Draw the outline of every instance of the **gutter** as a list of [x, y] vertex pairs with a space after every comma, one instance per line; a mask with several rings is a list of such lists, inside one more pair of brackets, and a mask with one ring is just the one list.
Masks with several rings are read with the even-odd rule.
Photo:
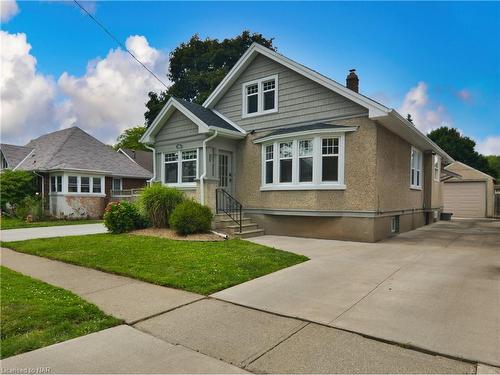
[[155, 148], [153, 147], [151, 147], [145, 144], [144, 146], [148, 149], [152, 151], [153, 153], [153, 176], [148, 182], [150, 185], [156, 178], [156, 155]]
[[215, 130], [214, 134], [203, 141], [203, 169], [203, 173], [200, 177], [200, 202], [203, 206], [205, 203], [205, 195], [204, 182], [207, 172], [207, 165], [206, 148], [207, 142], [218, 136], [218, 130]]
[[42, 196], [41, 200], [42, 204], [42, 211], [45, 212], [45, 207], [44, 203], [45, 199], [44, 190], [44, 176], [39, 174], [34, 170], [33, 169], [32, 173], [39, 177], [41, 177], [42, 182], [41, 185], [41, 192]]

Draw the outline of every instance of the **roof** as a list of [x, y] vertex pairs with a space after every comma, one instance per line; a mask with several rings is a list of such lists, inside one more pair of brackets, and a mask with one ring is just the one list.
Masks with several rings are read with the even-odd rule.
[[138, 164], [148, 171], [153, 172], [153, 153], [150, 151], [140, 150], [136, 150], [125, 148], [120, 148], [118, 151], [123, 153], [136, 163]]
[[12, 169], [16, 167], [33, 149], [28, 147], [8, 144], [0, 144], [0, 149], [6, 161], [7, 161], [8, 167]]
[[44, 135], [29, 142], [26, 146], [34, 150], [22, 163], [17, 166], [17, 169], [46, 171], [55, 170], [83, 170], [91, 172], [98, 172], [113, 176], [147, 179], [152, 177], [151, 173], [121, 153], [117, 153], [111, 146], [106, 145], [77, 127], [73, 127], [54, 132]]
[[198, 104], [184, 100], [179, 98], [174, 98], [193, 114], [206, 124], [209, 127], [214, 127], [239, 132], [239, 130], [216, 114], [210, 109], [204, 107]]
[[496, 180], [491, 176], [470, 166], [458, 161], [455, 161], [444, 168], [445, 171], [454, 173], [459, 175], [454, 177], [447, 180], [450, 181], [462, 181], [485, 180]]
[[316, 132], [320, 131], [329, 132], [340, 132], [353, 131], [357, 129], [354, 127], [339, 125], [323, 123], [315, 123], [313, 124], [304, 125], [282, 128], [278, 129], [269, 133], [262, 137], [255, 139], [253, 143], [258, 143], [266, 140], [270, 140], [276, 137], [280, 137], [287, 134], [292, 134], [308, 132]]

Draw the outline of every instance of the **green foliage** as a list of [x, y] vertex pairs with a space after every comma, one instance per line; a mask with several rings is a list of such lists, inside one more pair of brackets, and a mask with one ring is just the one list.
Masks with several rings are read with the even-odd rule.
[[427, 136], [433, 141], [454, 159], [492, 176], [496, 178], [496, 171], [489, 166], [487, 158], [474, 150], [476, 143], [468, 137], [461, 135], [456, 128], [441, 127], [430, 132]]
[[120, 148], [126, 148], [134, 150], [147, 150], [144, 145], [138, 140], [142, 137], [146, 130], [146, 126], [137, 126], [130, 128], [124, 130], [117, 139], [117, 144], [113, 147], [117, 150]]
[[30, 214], [33, 221], [38, 221], [42, 219], [43, 215], [43, 210], [41, 198], [37, 196], [31, 197], [33, 196], [26, 196], [16, 207], [15, 211], [15, 215], [18, 219], [25, 220]]
[[254, 41], [269, 48], [273, 48], [273, 38], [267, 39], [261, 34], [246, 30], [235, 37], [222, 40], [207, 38], [203, 40], [196, 34], [186, 43], [182, 43], [170, 54], [169, 79], [173, 83], [168, 90], [158, 94], [153, 92], [149, 92], [149, 100], [146, 104], [148, 110], [145, 114], [147, 126], [151, 125], [158, 113], [171, 96], [202, 104], [210, 94]]
[[119, 320], [105, 314], [96, 307], [70, 292], [17, 273], [5, 267], [0, 267], [0, 283], [2, 300], [1, 307], [2, 326], [1, 337], [1, 358], [4, 358], [50, 345], [111, 327], [120, 324]]
[[25, 197], [34, 195], [36, 191], [34, 175], [30, 172], [26, 171], [20, 171], [4, 170], [0, 175], [0, 197], [1, 207], [4, 211], [7, 203], [17, 206]]
[[122, 202], [112, 202], [107, 205], [104, 215], [104, 223], [110, 232], [115, 234], [120, 233], [128, 232], [135, 229], [144, 228], [146, 225], [145, 219], [141, 216], [137, 206], [129, 202], [124, 201]]
[[49, 218], [34, 222], [27, 222], [24, 220], [19, 219], [15, 217], [9, 217], [4, 215], [0, 217], [0, 229], [4, 230], [9, 229], [26, 228], [41, 227], [45, 227], [67, 225], [74, 225], [89, 224], [102, 223], [102, 220], [80, 219], [62, 220], [64, 219], [51, 219]]
[[489, 167], [496, 172], [496, 178], [499, 179], [500, 177], [500, 156], [496, 155], [489, 155], [485, 157], [488, 161]]
[[213, 215], [209, 207], [200, 204], [192, 200], [186, 200], [178, 205], [174, 210], [169, 220], [171, 227], [175, 229], [178, 234], [185, 235], [202, 232], [206, 232], [210, 230], [213, 217]]
[[154, 183], [144, 189], [141, 194], [140, 201], [141, 206], [153, 227], [162, 228], [168, 227], [169, 218], [176, 206], [185, 200], [185, 196], [184, 193], [177, 189], [165, 186], [159, 183]]

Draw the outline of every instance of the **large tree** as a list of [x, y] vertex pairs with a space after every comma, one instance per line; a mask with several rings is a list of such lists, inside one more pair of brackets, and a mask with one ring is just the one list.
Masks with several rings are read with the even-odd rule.
[[496, 171], [491, 168], [486, 157], [478, 153], [475, 149], [476, 144], [475, 141], [466, 136], [461, 135], [456, 128], [441, 127], [432, 131], [427, 136], [439, 146], [454, 159], [490, 175], [496, 178]]
[[138, 126], [130, 128], [124, 130], [117, 139], [117, 142], [114, 147], [117, 151], [120, 148], [127, 148], [135, 150], [146, 150], [145, 146], [141, 143], [139, 141], [142, 136], [146, 130], [146, 126]]
[[273, 38], [268, 39], [259, 33], [251, 33], [246, 30], [236, 37], [222, 40], [207, 38], [203, 40], [196, 34], [187, 42], [180, 44], [170, 55], [169, 78], [172, 84], [167, 90], [160, 93], [150, 92], [146, 106], [148, 110], [145, 114], [146, 124], [150, 125], [168, 99], [172, 96], [202, 104], [228, 72], [253, 42], [258, 43], [273, 49]]

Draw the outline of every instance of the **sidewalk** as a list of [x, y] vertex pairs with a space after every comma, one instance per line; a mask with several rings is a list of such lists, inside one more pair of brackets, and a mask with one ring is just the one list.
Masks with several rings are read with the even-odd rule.
[[0, 236], [2, 241], [16, 241], [39, 238], [59, 237], [64, 236], [82, 235], [93, 234], [106, 233], [107, 231], [106, 227], [101, 222], [96, 224], [69, 225], [46, 227], [24, 228], [4, 230], [0, 230]]

